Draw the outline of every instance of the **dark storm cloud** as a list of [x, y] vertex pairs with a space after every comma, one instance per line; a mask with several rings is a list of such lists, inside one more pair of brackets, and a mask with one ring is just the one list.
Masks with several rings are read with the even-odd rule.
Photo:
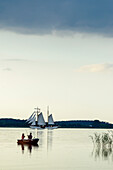
[[106, 34], [112, 34], [113, 24], [113, 0], [0, 0], [0, 28], [2, 29], [11, 30], [16, 32], [27, 33], [31, 33], [29, 34], [35, 33], [44, 34], [52, 32], [54, 30], [68, 30], [72, 31], [89, 32], [100, 32]]

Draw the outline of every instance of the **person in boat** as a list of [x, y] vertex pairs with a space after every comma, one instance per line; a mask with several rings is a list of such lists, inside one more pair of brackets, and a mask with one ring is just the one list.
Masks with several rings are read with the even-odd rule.
[[25, 136], [23, 132], [22, 135], [22, 140], [24, 140]]
[[31, 132], [29, 136], [28, 134], [28, 139], [32, 139], [32, 134]]

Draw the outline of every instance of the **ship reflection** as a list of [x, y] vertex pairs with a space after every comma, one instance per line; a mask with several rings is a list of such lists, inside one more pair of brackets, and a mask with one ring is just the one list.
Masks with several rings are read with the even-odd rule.
[[53, 130], [49, 129], [50, 130], [46, 129], [44, 131], [42, 130], [38, 130], [37, 133], [37, 138], [41, 139], [39, 140], [40, 146], [40, 148], [44, 148], [42, 147], [47, 146], [47, 151], [52, 150], [53, 136]]
[[21, 146], [22, 153], [24, 154], [24, 153], [26, 149], [26, 147], [29, 152], [30, 153], [31, 153], [33, 148], [38, 148], [39, 147], [38, 143], [37, 145], [25, 144], [19, 144], [17, 145]]
[[40, 146], [42, 146], [45, 140], [44, 137], [44, 130], [38, 130], [37, 133], [37, 138], [39, 138]]
[[52, 146], [53, 138], [53, 130], [47, 130], [47, 151], [50, 150], [52, 150]]
[[101, 157], [104, 161], [105, 160], [111, 159], [113, 162], [113, 151], [112, 147], [100, 147], [99, 145], [95, 147], [94, 146], [92, 153], [92, 155], [95, 159], [96, 161], [99, 157], [99, 160]]

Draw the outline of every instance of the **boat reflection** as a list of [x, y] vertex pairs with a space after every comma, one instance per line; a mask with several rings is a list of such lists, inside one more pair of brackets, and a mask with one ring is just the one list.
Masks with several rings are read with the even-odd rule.
[[44, 131], [42, 130], [37, 130], [37, 138], [39, 138], [40, 145], [42, 145], [42, 143], [46, 140], [43, 140], [44, 136]]
[[95, 147], [94, 146], [92, 153], [92, 155], [95, 159], [96, 161], [99, 157], [99, 160], [101, 158], [105, 160], [111, 159], [113, 162], [113, 148], [111, 147], [103, 147], [105, 146], [101, 147], [99, 145]]
[[26, 147], [30, 154], [32, 152], [32, 148], [38, 148], [39, 147], [38, 143], [37, 145], [25, 144], [18, 144], [18, 146], [21, 146], [22, 153], [24, 153]]
[[45, 129], [44, 131], [42, 130], [38, 130], [37, 133], [37, 138], [39, 138], [39, 142], [40, 148], [42, 148], [47, 145], [47, 151], [52, 149], [53, 133], [53, 130], [49, 129]]
[[47, 130], [47, 151], [50, 150], [52, 150], [52, 146], [53, 138], [53, 130]]

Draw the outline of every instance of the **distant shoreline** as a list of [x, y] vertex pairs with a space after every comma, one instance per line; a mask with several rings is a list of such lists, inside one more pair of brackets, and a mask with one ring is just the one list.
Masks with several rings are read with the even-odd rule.
[[[57, 121], [54, 123], [60, 127], [58, 128], [80, 128], [95, 129], [113, 129], [113, 124], [106, 122], [105, 122], [98, 120], [70, 120], [72, 121], [68, 120], [70, 121]], [[29, 126], [26, 122], [26, 120], [15, 119], [11, 118], [1, 118], [0, 121], [0, 129], [1, 127], [12, 128], [29, 128]]]

